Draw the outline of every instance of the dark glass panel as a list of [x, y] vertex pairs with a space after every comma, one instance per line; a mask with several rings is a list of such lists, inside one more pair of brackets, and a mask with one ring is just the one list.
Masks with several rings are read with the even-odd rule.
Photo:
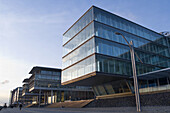
[[96, 87], [97, 86], [93, 86], [93, 89], [97, 97], [98, 96], [100, 95]]
[[139, 81], [139, 88], [144, 88], [148, 87], [147, 80], [142, 80], [144, 81]]
[[103, 86], [104, 85], [101, 85], [97, 86], [97, 87], [100, 94], [101, 95], [107, 95], [107, 94]]
[[115, 92], [111, 84], [105, 84], [104, 86], [108, 94], [114, 94]]
[[167, 78], [159, 78], [159, 85], [167, 85], [168, 83]]
[[153, 87], [157, 86], [157, 80], [155, 79], [151, 80], [148, 80], [149, 87]]

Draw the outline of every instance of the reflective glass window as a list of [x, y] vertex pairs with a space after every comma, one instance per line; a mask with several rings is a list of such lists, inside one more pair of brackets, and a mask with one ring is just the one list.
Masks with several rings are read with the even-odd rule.
[[134, 47], [147, 51], [163, 55], [164, 56], [168, 56], [168, 57], [170, 56], [169, 49], [167, 46], [159, 45], [155, 43], [144, 39], [128, 33], [126, 32], [121, 31], [111, 27], [95, 22], [94, 27], [95, 25], [95, 36], [101, 37], [106, 39], [121, 43], [125, 44], [126, 45], [127, 45], [126, 41], [122, 38], [122, 36], [114, 34], [116, 33], [114, 32], [119, 32], [123, 34], [128, 41], [128, 42], [133, 41]]
[[[98, 38], [95, 38], [96, 46], [96, 53], [100, 53], [106, 55], [117, 57], [129, 60], [131, 59], [130, 56], [129, 47], [124, 45], [119, 44], [114, 42], [109, 41]], [[136, 48], [135, 51], [143, 62], [147, 64], [157, 65], [163, 67], [169, 67], [170, 65], [170, 59], [168, 59], [168, 58], [157, 55], [150, 53], [145, 52], [137, 50]], [[107, 61], [104, 61], [104, 64], [106, 68], [105, 69], [107, 72], [108, 70], [107, 65], [111, 65], [113, 64], [108, 64]], [[139, 60], [135, 55], [135, 60], [139, 62], [140, 62]], [[122, 73], [124, 73], [123, 70]], [[124, 64], [119, 64], [122, 65]]]
[[63, 61], [63, 63], [62, 66], [63, 64], [63, 69], [66, 68], [66, 67], [71, 65], [84, 58], [94, 53], [95, 48], [94, 43], [94, 38], [93, 38], [87, 42], [79, 48], [74, 51], [65, 57], [64, 57], [62, 61]]
[[86, 41], [94, 35], [94, 23], [92, 23], [88, 26], [82, 31], [77, 35], [69, 42], [65, 45], [63, 47], [63, 56], [64, 56], [80, 45], [84, 42]]
[[111, 84], [105, 84], [104, 86], [108, 94], [114, 94], [115, 92]]
[[[110, 73], [119, 74], [130, 75], [132, 74], [131, 70], [131, 66], [130, 62], [128, 62], [118, 61], [118, 60], [113, 58], [109, 58], [104, 56], [97, 55], [96, 64], [97, 62], [96, 67], [97, 69], [96, 70], [100, 72]], [[127, 69], [129, 70], [126, 70]]]
[[[115, 27], [119, 29], [121, 29], [128, 32], [132, 33], [141, 37], [143, 37], [150, 40], [155, 41], [163, 37], [163, 36], [159, 34], [145, 28], [141, 26], [127, 20], [115, 15], [105, 11], [98, 8], [94, 8], [94, 18], [95, 20], [108, 25]], [[166, 45], [165, 42], [163, 42], [161, 43]], [[127, 27], [128, 26], [130, 27]]]
[[149, 87], [153, 87], [157, 86], [157, 80], [155, 79], [151, 80], [148, 80], [148, 83]]
[[90, 57], [74, 65], [73, 66], [68, 68], [68, 69], [62, 71], [62, 82], [63, 82], [74, 79], [83, 75], [86, 75], [87, 74], [95, 71], [95, 57], [94, 55]]
[[147, 81], [145, 79], [144, 81], [140, 81], [139, 84], [139, 88], [144, 88], [148, 87]]
[[159, 78], [159, 85], [167, 85], [168, 83], [168, 82], [167, 78]]
[[65, 43], [75, 35], [87, 25], [94, 19], [92, 19], [93, 15], [92, 17], [93, 12], [92, 14], [92, 9], [90, 9], [87, 13], [80, 18], [68, 31], [63, 35], [63, 45]]
[[96, 87], [94, 85], [93, 87], [93, 91], [95, 92], [96, 96], [99, 96], [100, 95]]
[[107, 95], [107, 94], [104, 87], [102, 86], [104, 85], [101, 85], [97, 86], [100, 96], [101, 95]]
[[[116, 58], [110, 58], [106, 56], [98, 55], [96, 55], [96, 70], [100, 72], [108, 73], [119, 74], [126, 76], [131, 76], [132, 74], [132, 72], [131, 61], [126, 61], [128, 62], [121, 60], [120, 60]], [[160, 68], [156, 66], [152, 66], [139, 63], [136, 63], [137, 73], [138, 75], [149, 72], [157, 70], [161, 69]], [[105, 64], [107, 63], [108, 65]], [[109, 68], [108, 66], [109, 64]]]

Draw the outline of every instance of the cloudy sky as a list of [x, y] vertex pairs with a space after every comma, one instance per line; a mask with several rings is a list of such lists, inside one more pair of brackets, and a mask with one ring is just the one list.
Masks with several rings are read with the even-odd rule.
[[22, 85], [22, 79], [29, 77], [28, 73], [33, 66], [45, 66], [62, 68], [62, 63], [61, 59], [62, 57], [62, 35], [83, 13], [89, 8], [94, 5], [109, 11], [123, 17], [142, 25], [158, 32], [165, 31], [170, 31], [170, 18], [169, 14], [170, 10], [169, 8], [170, 2], [169, 0], [0, 0], [0, 104], [7, 102], [8, 104], [10, 90]]

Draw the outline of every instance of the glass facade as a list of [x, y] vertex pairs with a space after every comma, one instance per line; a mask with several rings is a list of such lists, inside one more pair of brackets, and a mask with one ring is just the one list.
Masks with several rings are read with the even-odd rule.
[[[123, 34], [128, 41], [133, 41], [134, 45], [134, 49], [144, 63], [142, 65], [137, 58], [135, 58], [137, 67], [137, 75], [165, 68], [170, 67], [170, 38], [164, 36], [146, 28], [118, 16], [110, 13], [94, 6], [92, 7], [70, 28], [68, 30], [63, 36], [63, 64], [62, 79], [62, 83], [83, 76], [92, 72], [96, 72], [110, 74], [120, 75], [128, 77], [132, 76], [132, 71], [130, 54], [130, 50], [127, 44], [124, 39], [120, 35], [115, 35], [115, 31], [120, 33]], [[110, 85], [95, 87], [92, 89], [96, 90], [100, 89], [100, 91], [95, 93], [99, 94], [107, 94], [115, 92]]]
[[[98, 96], [103, 96], [113, 94], [124, 93], [129, 92], [133, 92], [133, 82], [130, 82], [126, 80], [118, 80], [120, 81], [109, 82], [104, 84], [93, 86], [94, 91], [97, 97]], [[165, 90], [169, 90], [170, 88], [170, 84], [169, 79], [170, 81], [169, 77], [162, 77], [164, 78], [153, 79], [151, 80], [139, 81], [139, 91], [140, 93], [147, 92], [158, 91]]]
[[129, 92], [132, 90], [128, 87], [127, 83], [128, 85], [127, 81], [123, 80], [119, 80], [119, 81], [110, 82], [105, 84], [93, 86], [94, 91], [96, 95], [97, 96], [108, 95], [112, 94], [123, 93]]
[[95, 55], [94, 55], [90, 57], [89, 57], [86, 59], [70, 67], [69, 68], [62, 71], [62, 81], [66, 81], [74, 79], [87, 74], [95, 71]]
[[30, 89], [36, 87], [44, 87], [48, 88], [49, 87], [53, 88], [60, 87], [61, 85], [61, 70], [54, 71], [50, 70], [43, 70], [42, 68], [42, 70], [34, 72], [35, 73], [31, 76], [29, 86]]
[[67, 54], [79, 46], [90, 38], [94, 35], [94, 23], [92, 23], [88, 26], [78, 34], [70, 41], [65, 45], [63, 47], [63, 56], [67, 55]]
[[71, 53], [67, 55], [67, 56], [63, 58], [63, 68], [65, 68], [75, 63], [83, 58], [84, 58], [94, 53], [95, 52], [94, 39], [93, 37], [92, 39], [87, 42], [83, 45]]
[[134, 44], [134, 48], [135, 47], [142, 50], [155, 53], [158, 54], [169, 57], [170, 55], [170, 53], [168, 51], [168, 46], [165, 46], [158, 43], [155, 43], [158, 41], [153, 42], [148, 40], [141, 37], [136, 36], [132, 34], [128, 33], [124, 31], [119, 30], [110, 26], [105, 25], [97, 22], [95, 22], [95, 36], [96, 36], [106, 39], [110, 41], [112, 41], [120, 43], [127, 45], [126, 41], [122, 38], [122, 36], [114, 34], [116, 33], [114, 32], [118, 32], [123, 34], [128, 41], [129, 43], [132, 40]]
[[[94, 10], [94, 20], [95, 20], [102, 23], [107, 25], [112, 26], [115, 28], [117, 28], [130, 33], [138, 36], [143, 37], [149, 40], [154, 41], [162, 39], [161, 41], [162, 41], [161, 43], [165, 45], [167, 45], [167, 41], [161, 37], [163, 36], [159, 34], [148, 29], [134, 23], [118, 16], [110, 13], [101, 9], [95, 7]], [[158, 43], [160, 43], [159, 40]]]
[[63, 34], [63, 44], [64, 44], [69, 40], [75, 35], [79, 32], [93, 20], [92, 18], [94, 18], [92, 16], [94, 15], [92, 14], [93, 12], [91, 8], [90, 10], [85, 13], [86, 14], [82, 16], [70, 29]]
[[[42, 104], [47, 105], [45, 104], [50, 104], [58, 102], [63, 102], [66, 100], [73, 100], [92, 99], [94, 96], [94, 94], [91, 87], [86, 87], [78, 86], [80, 87], [72, 86], [65, 86], [61, 85], [61, 69], [56, 68], [42, 67], [36, 66], [32, 68], [32, 70], [28, 73], [32, 75], [28, 78], [30, 79], [26, 79], [23, 81], [27, 81], [27, 84], [24, 84], [23, 87], [24, 88], [23, 92], [24, 96], [26, 94], [30, 94], [28, 95], [32, 97], [26, 100], [25, 98], [24, 102], [31, 102], [35, 104]], [[88, 62], [86, 63], [83, 62], [83, 65], [89, 66], [90, 67], [85, 69], [92, 69], [88, 63], [91, 63], [91, 57], [89, 57], [86, 61]], [[83, 70], [86, 72], [92, 71], [90, 70]], [[79, 65], [82, 65], [82, 63], [81, 61]], [[28, 100], [29, 99], [31, 100]]]
[[[120, 58], [129, 60], [131, 59], [130, 56], [130, 51], [128, 46], [126, 45], [122, 45], [118, 43], [112, 42], [107, 40], [99, 39], [101, 38], [96, 38], [96, 53], [104, 54], [105, 55], [112, 56]], [[164, 67], [169, 67], [170, 65], [170, 59], [165, 57], [158, 54], [156, 54], [140, 50], [141, 49], [135, 49], [135, 51], [144, 63], [154, 65], [159, 66], [163, 68]], [[136, 61], [139, 61], [136, 56]]]
[[[107, 73], [118, 74], [128, 76], [132, 76], [132, 72], [131, 61], [120, 59], [110, 57], [101, 55], [96, 55], [96, 71], [101, 72]], [[136, 66], [137, 64], [136, 68], [137, 66], [137, 73], [138, 75], [141, 74], [153, 71], [160, 69], [161, 69], [161, 68], [154, 66], [145, 64], [137, 63]]]

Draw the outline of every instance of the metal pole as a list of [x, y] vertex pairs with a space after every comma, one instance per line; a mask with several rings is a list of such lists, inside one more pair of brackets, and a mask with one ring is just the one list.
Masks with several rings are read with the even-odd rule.
[[140, 104], [140, 98], [139, 93], [138, 82], [136, 70], [135, 57], [135, 55], [133, 45], [133, 41], [130, 41], [131, 48], [130, 49], [131, 56], [132, 68], [133, 72], [134, 86], [135, 95], [136, 99], [136, 103], [137, 111], [141, 112], [139, 111], [141, 111]]
[[133, 72], [134, 86], [136, 101], [137, 112], [138, 110], [140, 112], [141, 111], [140, 104], [140, 98], [139, 94], [138, 81], [136, 71], [135, 56], [136, 55], [140, 62], [143, 63], [141, 59], [139, 57], [136, 52], [134, 52], [133, 40], [132, 42], [131, 40], [129, 45], [129, 43], [125, 37], [120, 33], [119, 32], [115, 32], [116, 35], [121, 35], [124, 39], [128, 45], [130, 49], [131, 56], [132, 68]]

